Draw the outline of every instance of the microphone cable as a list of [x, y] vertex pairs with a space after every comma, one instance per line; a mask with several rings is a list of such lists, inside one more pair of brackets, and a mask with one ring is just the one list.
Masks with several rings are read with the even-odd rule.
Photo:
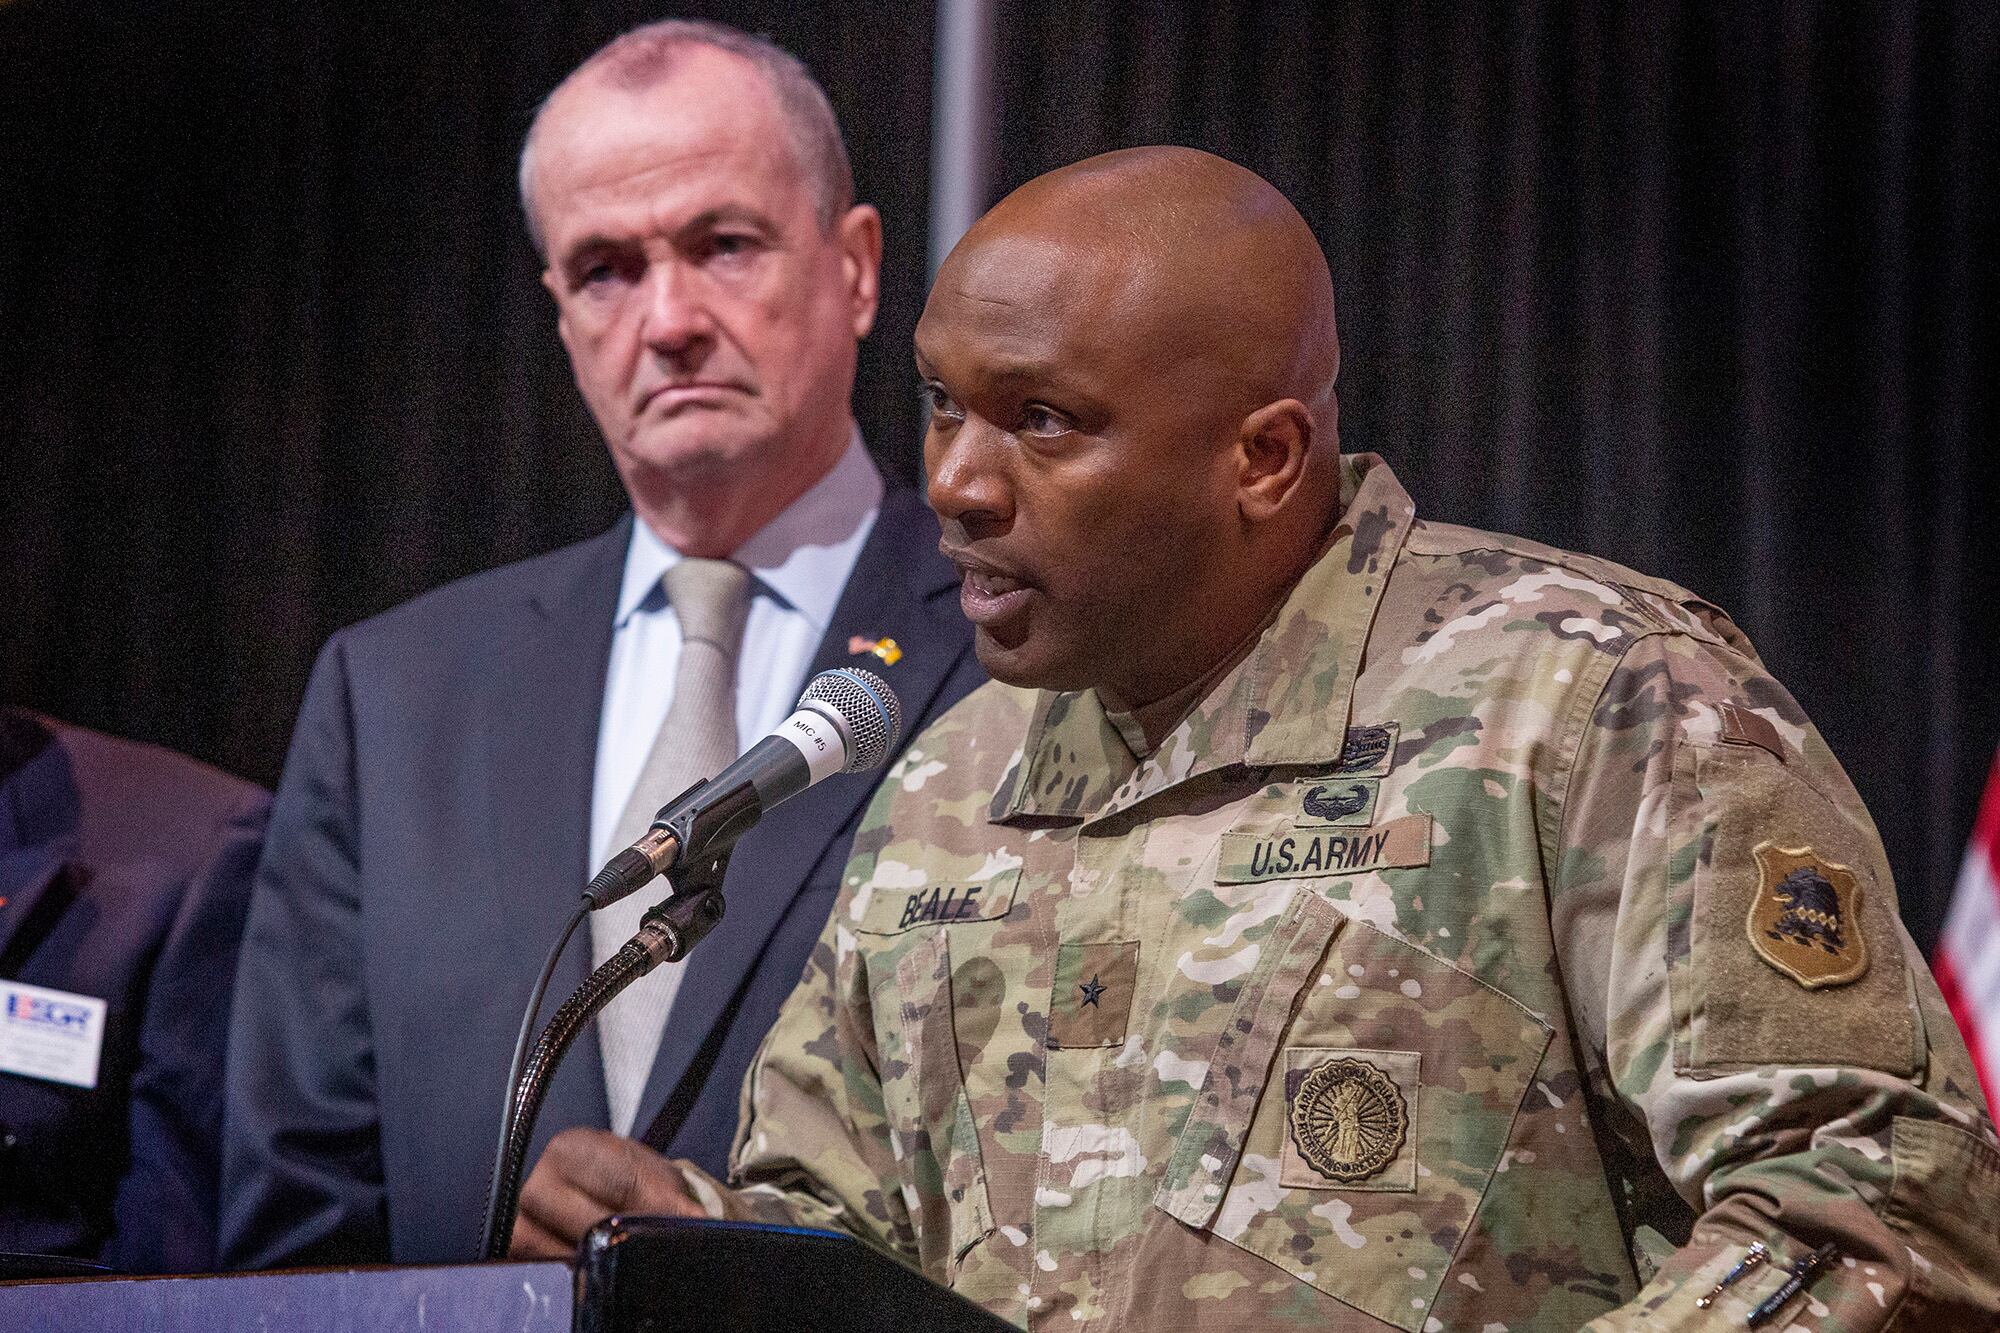
[[523, 1013], [513, 1050], [504, 1091], [504, 1102], [489, 1191], [488, 1204], [482, 1224], [477, 1258], [499, 1257], [490, 1254], [494, 1238], [495, 1211], [494, 1206], [515, 1125], [517, 1102], [515, 1091], [522, 1074], [537, 1018], [555, 969], [573, 934], [590, 913], [594, 899], [584, 894], [545, 960]]

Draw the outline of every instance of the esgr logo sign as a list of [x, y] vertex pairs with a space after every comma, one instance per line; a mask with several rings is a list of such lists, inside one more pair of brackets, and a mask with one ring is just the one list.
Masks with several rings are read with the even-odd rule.
[[55, 1081], [85, 1088], [95, 1088], [109, 1005], [101, 998], [13, 982], [0, 982], [0, 1072]]
[[15, 991], [6, 995], [5, 1016], [11, 1022], [37, 1025], [58, 1030], [80, 1031], [87, 1027], [91, 1018], [91, 1010], [83, 1006]]

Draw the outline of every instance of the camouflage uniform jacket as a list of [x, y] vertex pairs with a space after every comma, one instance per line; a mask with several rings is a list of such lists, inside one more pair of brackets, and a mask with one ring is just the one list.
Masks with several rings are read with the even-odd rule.
[[[1820, 737], [1724, 614], [1670, 584], [1516, 539], [1423, 522], [1384, 463], [1345, 458], [1343, 516], [1327, 547], [1250, 650], [1154, 752], [1140, 755], [1094, 696], [983, 687], [916, 741], [874, 799], [831, 922], [746, 1082], [730, 1196], [694, 1180], [718, 1212], [846, 1228], [1027, 1328], [1738, 1329], [1792, 1262], [1830, 1240], [1840, 1254], [1771, 1329], [1986, 1328], [2000, 1289], [2000, 1151], [1961, 1042], [1897, 915], [1890, 874], [1868, 814]], [[1772, 1254], [1704, 1310], [1696, 1300], [1760, 1239]]]

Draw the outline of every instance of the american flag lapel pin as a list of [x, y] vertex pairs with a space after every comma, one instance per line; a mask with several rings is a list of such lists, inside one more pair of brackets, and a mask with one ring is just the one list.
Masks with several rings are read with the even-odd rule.
[[861, 635], [852, 635], [849, 642], [850, 655], [873, 655], [887, 665], [894, 665], [903, 655], [903, 651], [894, 639], [889, 637], [873, 638]]

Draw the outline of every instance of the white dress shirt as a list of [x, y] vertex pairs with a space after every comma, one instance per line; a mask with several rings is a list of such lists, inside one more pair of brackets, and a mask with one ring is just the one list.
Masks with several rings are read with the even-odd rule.
[[[737, 661], [736, 725], [739, 754], [776, 728], [794, 709], [817, 648], [824, 638], [859, 553], [878, 516], [884, 482], [857, 435], [830, 472], [730, 555], [751, 573], [750, 600]], [[682, 641], [679, 619], [667, 600], [661, 576], [683, 556], [635, 518], [614, 623], [593, 779], [589, 874], [613, 854], [615, 830], [671, 705]], [[647, 1049], [645, 1069], [607, 1070], [613, 1131], [630, 1135], [657, 1044]], [[655, 1022], [669, 1021], [682, 965], [664, 964], [646, 980], [665, 1007], [653, 1010]], [[661, 804], [679, 793], [661, 792]]]
[[[739, 753], [776, 728], [794, 709], [816, 650], [824, 637], [859, 553], [877, 517], [884, 490], [881, 476], [856, 435], [833, 469], [730, 556], [752, 573], [751, 599], [737, 661], [737, 731]], [[618, 602], [601, 715], [592, 796], [590, 874], [616, 851], [610, 844], [618, 821], [670, 706], [681, 647], [681, 630], [660, 578], [682, 556], [635, 518]]]

